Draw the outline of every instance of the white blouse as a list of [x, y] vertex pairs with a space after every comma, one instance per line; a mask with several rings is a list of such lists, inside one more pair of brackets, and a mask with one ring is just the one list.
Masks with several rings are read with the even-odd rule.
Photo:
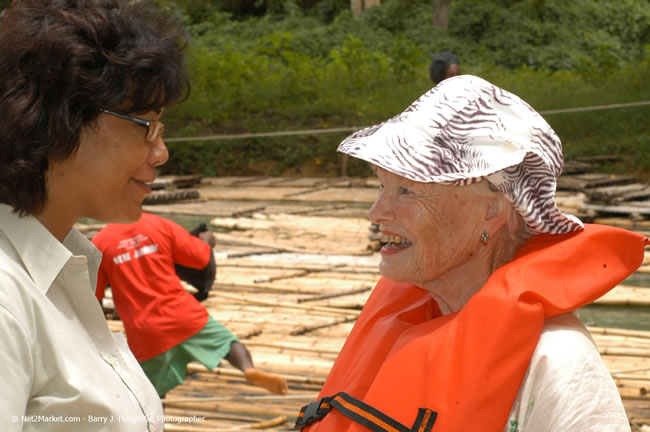
[[123, 334], [114, 334], [108, 328], [100, 306], [94, 294], [97, 271], [102, 255], [81, 233], [72, 229], [61, 243], [34, 217], [20, 218], [11, 213], [11, 207], [0, 203], [0, 333], [2, 337], [0, 350], [0, 431], [73, 431], [80, 430], [123, 431], [162, 431], [164, 424], [162, 406], [159, 397], [128, 348]]

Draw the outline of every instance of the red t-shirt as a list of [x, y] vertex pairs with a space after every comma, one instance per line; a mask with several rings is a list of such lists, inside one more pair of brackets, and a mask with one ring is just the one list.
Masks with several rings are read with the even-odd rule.
[[111, 286], [115, 307], [123, 322], [131, 350], [139, 361], [148, 360], [168, 350], [192, 336], [204, 327], [208, 319], [207, 310], [190, 294], [185, 291], [174, 269], [174, 263], [188, 267], [202, 269], [208, 264], [211, 251], [210, 246], [174, 222], [151, 214], [143, 213], [139, 221], [133, 224], [108, 224], [91, 240], [104, 256], [98, 274], [96, 296], [101, 302], [107, 283]]

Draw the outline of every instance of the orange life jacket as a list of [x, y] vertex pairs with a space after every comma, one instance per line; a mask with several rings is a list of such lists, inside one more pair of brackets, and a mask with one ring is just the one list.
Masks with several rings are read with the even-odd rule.
[[586, 225], [583, 232], [560, 235], [537, 235], [521, 248], [512, 261], [496, 270], [482, 289], [473, 296], [459, 312], [443, 316], [428, 292], [416, 287], [382, 278], [376, 286], [336, 361], [320, 394], [321, 400], [305, 407], [298, 418], [297, 427], [304, 427], [305, 422], [315, 421], [303, 430], [311, 432], [424, 431], [442, 432], [499, 431], [503, 430], [546, 319], [578, 308], [594, 301], [635, 271], [642, 264], [646, 238], [630, 231], [598, 225]]

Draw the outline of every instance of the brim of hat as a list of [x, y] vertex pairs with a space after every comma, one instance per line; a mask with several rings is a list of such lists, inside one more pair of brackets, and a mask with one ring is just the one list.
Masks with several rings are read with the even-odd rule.
[[[479, 151], [493, 162], [488, 166], [470, 158], [460, 159], [451, 150], [437, 144], [430, 134], [411, 123], [405, 121], [393, 122], [389, 121], [362, 130], [346, 138], [339, 146], [337, 151], [365, 161], [392, 173], [417, 182], [451, 184], [469, 184], [479, 181], [496, 172], [521, 163], [526, 155], [526, 151], [515, 146], [505, 150], [503, 144], [496, 145], [493, 139], [478, 143], [474, 141], [467, 151]], [[405, 149], [403, 143], [408, 143]]]
[[[496, 173], [521, 164], [530, 152], [515, 143], [510, 146], [491, 138], [478, 143], [474, 140], [469, 150], [476, 149], [477, 145], [483, 157], [488, 157], [491, 163], [482, 165], [476, 160], [458, 158], [456, 154], [443, 146], [438, 145], [428, 132], [409, 122], [392, 120], [361, 130], [345, 139], [338, 147], [338, 151], [362, 160], [396, 175], [418, 182], [447, 184], [460, 186], [475, 183], [485, 179], [493, 181]], [[539, 197], [536, 202], [545, 209], [541, 214], [536, 214], [529, 209], [518, 206], [516, 197], [503, 193], [513, 206], [522, 216], [531, 232], [553, 234], [560, 234], [577, 231], [583, 229], [583, 223], [573, 215], [563, 213], [554, 202], [555, 178], [549, 169], [548, 175], [553, 179], [553, 189], [543, 197]], [[422, 148], [429, 149], [431, 154], [423, 154]], [[404, 149], [413, 149], [410, 153]]]

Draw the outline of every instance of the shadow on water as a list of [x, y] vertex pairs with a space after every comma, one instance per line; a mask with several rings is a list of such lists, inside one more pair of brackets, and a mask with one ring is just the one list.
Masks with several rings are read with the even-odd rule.
[[590, 305], [579, 309], [578, 313], [581, 321], [587, 325], [601, 327], [610, 327], [640, 330], [650, 330], [650, 308], [646, 307], [629, 306]]
[[[650, 330], [650, 308], [642, 306], [620, 306], [598, 305], [593, 304], [579, 309], [579, 315], [582, 321], [586, 324], [601, 327], [611, 327], [642, 330]], [[644, 287], [648, 288], [648, 295], [650, 298], [650, 274], [634, 273], [627, 278], [622, 284], [631, 286]]]
[[622, 284], [626, 285], [650, 288], [650, 274], [644, 273], [635, 273], [631, 275], [625, 280], [624, 280]]

